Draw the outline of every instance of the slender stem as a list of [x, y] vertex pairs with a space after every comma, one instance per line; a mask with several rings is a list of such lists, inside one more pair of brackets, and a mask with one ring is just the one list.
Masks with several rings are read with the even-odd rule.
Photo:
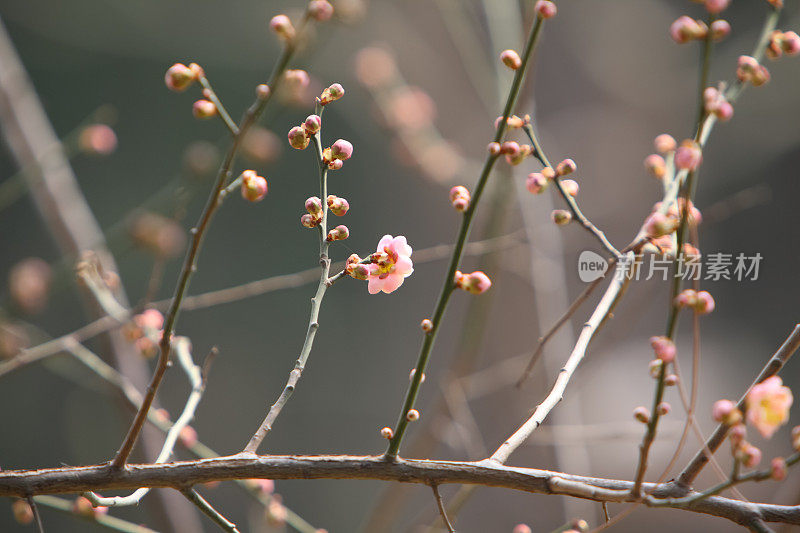
[[431, 485], [437, 505], [440, 514], [443, 522], [449, 533], [455, 533], [455, 530], [449, 519], [438, 488], [438, 485], [435, 484]]
[[[231, 174], [231, 169], [242, 141], [248, 130], [261, 114], [274, 93], [295, 49], [293, 43], [287, 43], [267, 83], [271, 90], [266, 97], [256, 99], [241, 119], [238, 134], [234, 136], [230, 146], [218, 172], [215, 183], [204, 209], [196, 226], [191, 230], [192, 241], [184, 262], [170, 307], [166, 315], [163, 335], [159, 345], [160, 351], [157, 365], [141, 406], [119, 450], [111, 463], [112, 468], [123, 468], [132, 451], [164, 375], [168, 367], [171, 347], [170, 340], [175, 327], [182, 302], [190, 283], [191, 278], [197, 267], [196, 263], [206, 234], [215, 213], [220, 204], [219, 196]], [[301, 29], [309, 16], [305, 14]]]
[[239, 128], [231, 118], [224, 106], [205, 75], [199, 76], [199, 82], [205, 90], [204, 93], [215, 106], [219, 115], [229, 130], [233, 137], [237, 137], [240, 133]]
[[82, 518], [107, 529], [124, 533], [157, 533], [156, 531], [145, 526], [132, 523], [110, 515], [97, 514], [90, 516], [77, 515], [73, 510], [73, 502], [65, 499], [49, 495], [40, 495], [34, 497], [34, 501], [38, 504], [55, 510], [70, 516]]
[[234, 523], [230, 521], [218, 511], [194, 489], [190, 488], [180, 492], [192, 503], [214, 522], [218, 526], [224, 531], [232, 533], [239, 533], [239, 531]]
[[42, 522], [41, 515], [34, 499], [32, 496], [28, 496], [27, 501], [32, 511], [37, 528], [38, 533], [44, 533], [43, 523]]
[[[270, 408], [263, 422], [242, 451], [242, 453], [255, 454], [259, 447], [292, 394], [301, 376], [308, 358], [311, 352], [316, 334], [319, 327], [319, 311], [327, 289], [331, 263], [328, 253], [330, 243], [326, 240], [328, 207], [324, 199], [327, 198], [327, 175], [328, 167], [324, 161], [321, 137], [321, 130], [312, 137], [316, 151], [320, 177], [320, 196], [322, 200], [322, 219], [318, 226], [319, 232], [319, 251], [320, 277], [316, 293], [312, 300], [308, 327], [302, 349], [288, 380], [279, 398]], [[318, 106], [317, 114], [321, 116], [323, 107]]]
[[[499, 156], [488, 154], [481, 173], [475, 188], [469, 208], [465, 211], [449, 266], [432, 318], [433, 326], [431, 331], [425, 333], [414, 376], [407, 391], [403, 407], [399, 415], [395, 430], [386, 452], [386, 458], [392, 460], [396, 458], [408, 423], [406, 415], [413, 407], [416, 400], [423, 375], [449, 300], [455, 287], [453, 281], [463, 253], [464, 246], [468, 238], [472, 221], [480, 199], [492, 169]], [[543, 22], [542, 18], [537, 18], [530, 32], [523, 55], [521, 67], [517, 70], [507, 98], [505, 108], [493, 141], [498, 142], [502, 139], [507, 127], [507, 121], [516, 103], [531, 56], [537, 42]]]

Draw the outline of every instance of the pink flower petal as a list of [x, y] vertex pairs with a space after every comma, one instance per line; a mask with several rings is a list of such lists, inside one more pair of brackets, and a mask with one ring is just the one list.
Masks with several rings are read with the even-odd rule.
[[413, 264], [410, 258], [404, 255], [400, 255], [395, 265], [396, 267], [395, 273], [406, 277], [413, 273]]
[[380, 292], [384, 286], [385, 280], [381, 279], [377, 276], [371, 276], [368, 281], [368, 290], [369, 294], [376, 294]]
[[393, 239], [394, 238], [390, 235], [384, 235], [380, 240], [377, 247], [377, 252], [383, 252], [385, 247], [389, 246]]
[[412, 249], [407, 243], [407, 239], [403, 236], [396, 236], [392, 242], [393, 248], [399, 255], [410, 256], [412, 253]]
[[403, 284], [404, 278], [402, 275], [392, 274], [387, 277], [384, 281], [383, 287], [381, 289], [383, 292], [388, 294], [394, 291], [398, 288]]

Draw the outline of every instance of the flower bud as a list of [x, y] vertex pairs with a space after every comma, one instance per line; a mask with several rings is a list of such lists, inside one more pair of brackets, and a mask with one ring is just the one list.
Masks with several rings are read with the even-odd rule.
[[487, 149], [490, 154], [494, 156], [496, 156], [500, 154], [502, 149], [500, 144], [496, 142], [492, 142], [488, 144]]
[[349, 142], [342, 139], [338, 139], [331, 147], [331, 157], [334, 159], [343, 161], [348, 160], [352, 156], [353, 150], [353, 145]]
[[746, 428], [744, 424], [740, 422], [741, 423], [737, 423], [730, 428], [728, 435], [733, 445], [739, 445], [746, 437]]
[[705, 24], [684, 15], [675, 20], [670, 27], [670, 36], [677, 44], [683, 44], [691, 40], [701, 39], [705, 37], [706, 31]]
[[324, 106], [330, 103], [339, 99], [344, 96], [345, 92], [341, 84], [335, 83], [323, 90], [323, 91], [320, 97], [319, 96], [320, 105]]
[[433, 322], [429, 319], [426, 318], [421, 321], [420, 326], [423, 332], [427, 333], [433, 330]]
[[534, 10], [538, 18], [543, 19], [547, 19], [551, 18], [555, 16], [557, 12], [556, 4], [549, 0], [537, 0], [534, 6]]
[[457, 271], [456, 276], [456, 286], [472, 294], [481, 294], [487, 291], [491, 287], [492, 283], [489, 277], [481, 271], [476, 271], [465, 275]]
[[655, 148], [658, 153], [665, 154], [675, 150], [677, 146], [675, 139], [669, 134], [660, 134], [655, 138], [654, 143]]
[[338, 170], [342, 168], [343, 166], [343, 161], [338, 159], [335, 159], [327, 163], [328, 168], [332, 170]]
[[677, 375], [675, 374], [670, 374], [665, 377], [664, 382], [665, 386], [674, 386], [678, 383], [679, 379]]
[[560, 181], [561, 185], [564, 190], [568, 195], [573, 197], [577, 197], [579, 190], [579, 186], [577, 182], [570, 179]]
[[315, 20], [320, 22], [329, 20], [333, 16], [334, 8], [328, 0], [311, 0], [308, 5], [308, 15]]
[[288, 133], [288, 137], [289, 143], [293, 148], [302, 150], [309, 146], [310, 138], [308, 137], [304, 128], [299, 126], [295, 126]]
[[510, 156], [514, 156], [518, 155], [520, 151], [520, 147], [518, 143], [514, 141], [507, 141], [501, 144], [500, 153]]
[[186, 243], [186, 236], [183, 228], [172, 219], [151, 212], [142, 212], [130, 221], [129, 232], [132, 241], [138, 246], [159, 257], [166, 258], [177, 257], [183, 250]]
[[648, 236], [653, 238], [657, 238], [662, 236], [671, 234], [679, 226], [680, 222], [676, 217], [665, 215], [659, 212], [654, 212], [645, 220], [644, 229]]
[[707, 11], [712, 14], [718, 14], [727, 8], [731, 0], [705, 0], [704, 5]]
[[380, 433], [383, 438], [388, 439], [392, 439], [393, 437], [393, 431], [390, 427], [385, 427], [381, 429]]
[[271, 92], [270, 87], [266, 84], [259, 84], [256, 88], [256, 97], [260, 100], [266, 100], [270, 96]]
[[555, 224], [560, 225], [565, 225], [570, 223], [572, 219], [572, 215], [569, 211], [557, 209], [551, 212], [551, 218]]
[[689, 289], [685, 289], [675, 297], [674, 303], [677, 307], [681, 308], [690, 307], [694, 307], [697, 302], [697, 294], [695, 290]]
[[11, 505], [12, 513], [14, 518], [19, 524], [28, 525], [32, 523], [35, 517], [31, 507], [27, 501], [20, 499], [15, 499]]
[[202, 99], [194, 102], [193, 107], [193, 114], [195, 118], [202, 119], [207, 119], [212, 117], [217, 114], [217, 109], [213, 102], [208, 100]]
[[650, 338], [650, 342], [657, 358], [661, 360], [665, 363], [669, 363], [673, 361], [676, 353], [676, 348], [672, 340], [664, 336], [655, 336]]
[[133, 317], [134, 324], [140, 328], [156, 332], [163, 328], [164, 321], [164, 317], [162, 313], [156, 309], [148, 309]]
[[329, 231], [326, 240], [330, 242], [331, 241], [346, 240], [349, 236], [349, 229], [344, 225], [340, 225]]
[[667, 402], [662, 402], [657, 405], [657, 410], [660, 416], [664, 416], [668, 414], [671, 410], [671, 405]]
[[316, 217], [310, 214], [305, 214], [300, 217], [301, 224], [307, 228], [313, 228], [319, 225], [321, 221], [321, 217]]
[[653, 379], [657, 379], [661, 374], [662, 369], [665, 363], [660, 359], [655, 359], [650, 361], [648, 369], [650, 375]]
[[715, 421], [722, 423], [728, 426], [736, 425], [742, 421], [742, 413], [732, 401], [728, 400], [717, 400], [712, 407], [712, 416]]
[[546, 177], [541, 173], [530, 173], [527, 178], [526, 182], [526, 186], [527, 190], [533, 194], [539, 194], [543, 192], [547, 187], [549, 183]]
[[82, 152], [92, 155], [107, 155], [113, 152], [117, 146], [117, 137], [113, 129], [107, 125], [103, 124], [92, 124], [82, 130], [78, 140], [78, 144]]
[[295, 36], [296, 31], [289, 18], [283, 14], [275, 15], [270, 21], [269, 26], [274, 33], [286, 41], [292, 40]]
[[165, 78], [165, 85], [171, 90], [177, 92], [181, 92], [185, 90], [195, 82], [196, 80], [195, 72], [182, 63], [176, 63], [166, 71]]
[[319, 197], [314, 196], [309, 198], [305, 202], [305, 208], [308, 213], [314, 216], [321, 216], [323, 210], [322, 203]]
[[303, 126], [308, 136], [313, 135], [320, 131], [321, 125], [321, 117], [315, 114], [312, 114], [307, 117], [303, 124]]
[[198, 441], [198, 435], [196, 430], [191, 426], [187, 425], [182, 428], [179, 433], [179, 439], [182, 445], [187, 448], [192, 448]]
[[702, 151], [699, 145], [695, 142], [691, 140], [685, 140], [676, 151], [675, 156], [675, 164], [677, 168], [693, 171], [697, 169], [702, 161]]
[[310, 83], [310, 78], [307, 72], [301, 69], [287, 69], [284, 73], [284, 80], [286, 85], [290, 92], [296, 93], [308, 87]]
[[30, 314], [40, 313], [46, 307], [52, 279], [52, 269], [48, 263], [42, 259], [33, 257], [21, 260], [12, 267], [8, 276], [8, 285], [11, 298], [15, 305], [25, 313]]
[[783, 32], [782, 38], [783, 37], [781, 45], [782, 50], [788, 55], [792, 56], [797, 55], [800, 51], [800, 36], [795, 32], [793, 31]]
[[550, 180], [555, 179], [556, 175], [556, 171], [554, 170], [550, 167], [545, 167], [541, 170], [541, 174], [547, 179]]
[[265, 128], [256, 126], [249, 129], [243, 139], [241, 149], [243, 154], [251, 161], [261, 164], [266, 164], [274, 162], [278, 157], [282, 148], [281, 142], [276, 134]]
[[348, 264], [345, 269], [347, 274], [354, 279], [361, 280], [365, 280], [369, 279], [369, 269], [366, 264], [356, 263]]
[[786, 460], [781, 457], [776, 457], [772, 459], [770, 469], [770, 475], [771, 479], [778, 481], [782, 481], [786, 479], [787, 473], [787, 467]]
[[520, 68], [522, 64], [521, 58], [516, 51], [509, 49], [503, 51], [500, 55], [500, 59], [504, 65], [513, 70], [516, 70]]
[[449, 198], [454, 209], [460, 212], [467, 210], [470, 204], [470, 200], [471, 198], [469, 190], [462, 186], [455, 186], [450, 189]]
[[517, 525], [513, 528], [512, 533], [532, 533], [532, 529], [526, 524], [520, 524]]
[[744, 440], [736, 449], [734, 454], [736, 459], [742, 463], [746, 468], [752, 468], [756, 466], [761, 462], [762, 456], [761, 450]]
[[407, 412], [406, 417], [406, 418], [409, 422], [413, 422], [419, 420], [420, 416], [420, 414], [416, 409], [412, 409]]
[[699, 291], [696, 295], [696, 302], [694, 306], [695, 311], [699, 314], [708, 314], [712, 312], [715, 308], [715, 302], [712, 296], [706, 291]]
[[565, 159], [559, 163], [556, 168], [556, 172], [557, 176], [563, 176], [571, 174], [577, 170], [577, 166], [573, 159]]
[[256, 174], [256, 172], [252, 170], [246, 170], [241, 175], [242, 179], [241, 188], [242, 197], [246, 200], [252, 202], [257, 202], [262, 200], [266, 195], [268, 191], [268, 185], [265, 178]]
[[658, 179], [662, 179], [666, 172], [666, 165], [665, 161], [663, 157], [657, 154], [651, 154], [646, 157], [644, 161], [644, 165], [648, 172]]
[[328, 207], [333, 214], [337, 216], [342, 216], [346, 214], [349, 209], [349, 203], [343, 198], [338, 197], [333, 195], [329, 195], [326, 200]]
[[649, 423], [650, 419], [649, 411], [643, 406], [636, 407], [633, 412], [633, 415], [636, 420], [642, 423]]
[[719, 19], [712, 22], [710, 26], [710, 30], [713, 41], [721, 41], [729, 35], [731, 31], [731, 25], [725, 20]]

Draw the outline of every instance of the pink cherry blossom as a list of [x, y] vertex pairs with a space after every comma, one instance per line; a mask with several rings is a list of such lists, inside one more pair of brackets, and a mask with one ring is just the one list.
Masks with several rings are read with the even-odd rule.
[[391, 293], [401, 286], [405, 278], [413, 273], [413, 264], [411, 260], [412, 248], [408, 245], [405, 236], [394, 237], [386, 234], [378, 243], [377, 250], [373, 257], [374, 262], [369, 265], [369, 271], [368, 290], [370, 294], [377, 294], [378, 292]]
[[770, 438], [780, 426], [787, 422], [789, 414], [789, 409], [793, 401], [793, 397], [789, 388], [782, 385], [781, 377], [773, 376], [752, 387], [746, 398], [747, 409], [746, 413], [747, 421], [751, 424], [766, 438]]

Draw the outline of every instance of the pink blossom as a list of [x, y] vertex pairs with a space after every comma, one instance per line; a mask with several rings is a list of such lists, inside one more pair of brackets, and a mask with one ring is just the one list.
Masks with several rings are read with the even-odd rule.
[[408, 245], [405, 236], [394, 237], [386, 234], [379, 242], [373, 258], [374, 262], [369, 265], [370, 274], [368, 284], [368, 290], [370, 294], [376, 294], [381, 291], [388, 294], [394, 291], [402, 285], [405, 278], [413, 273], [413, 264], [411, 260], [412, 248]]
[[747, 411], [746, 413], [747, 421], [751, 424], [766, 438], [770, 438], [780, 426], [787, 422], [789, 414], [789, 409], [793, 401], [793, 397], [789, 388], [782, 385], [781, 377], [773, 376], [752, 387], [746, 398]]

